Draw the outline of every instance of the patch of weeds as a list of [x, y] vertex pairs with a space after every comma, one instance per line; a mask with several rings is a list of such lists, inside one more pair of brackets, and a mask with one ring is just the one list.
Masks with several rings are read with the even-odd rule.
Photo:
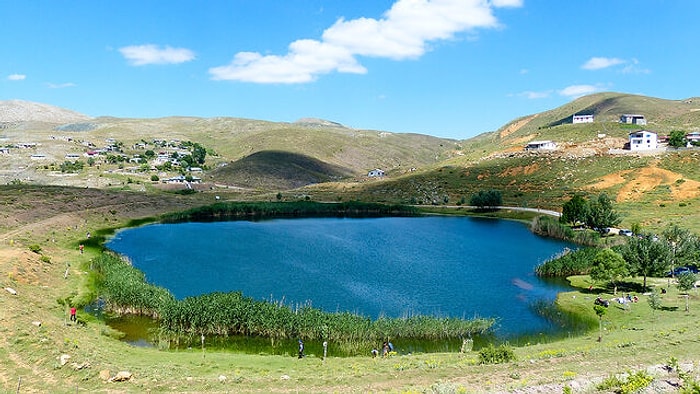
[[622, 379], [615, 376], [610, 376], [596, 386], [597, 389], [603, 391], [612, 391], [621, 394], [631, 394], [640, 392], [651, 384], [653, 377], [644, 371], [639, 371], [635, 373], [628, 373], [627, 377]]
[[479, 350], [479, 360], [480, 364], [493, 364], [506, 363], [515, 360], [515, 354], [513, 349], [510, 345], [503, 344], [497, 347], [492, 344]]
[[435, 358], [431, 358], [425, 361], [426, 366], [430, 369], [434, 369], [439, 367], [441, 364], [441, 362]]
[[540, 358], [548, 358], [563, 357], [565, 354], [565, 350], [561, 349], [549, 349], [539, 352], [537, 356]]
[[577, 376], [577, 373], [572, 371], [565, 371], [563, 374], [563, 378], [568, 380], [571, 379], [572, 379]]

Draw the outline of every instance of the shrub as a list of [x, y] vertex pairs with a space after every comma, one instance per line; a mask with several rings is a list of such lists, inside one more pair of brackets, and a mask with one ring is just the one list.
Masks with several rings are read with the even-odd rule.
[[36, 244], [33, 244], [28, 246], [28, 249], [33, 252], [39, 254], [41, 254], [42, 248], [40, 245]]
[[479, 350], [479, 364], [497, 364], [510, 362], [515, 360], [515, 355], [512, 347], [505, 344], [503, 344], [497, 347], [490, 343], [490, 345]]

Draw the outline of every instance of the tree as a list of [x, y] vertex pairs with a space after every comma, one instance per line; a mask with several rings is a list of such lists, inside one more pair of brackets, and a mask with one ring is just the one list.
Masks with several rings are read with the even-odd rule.
[[684, 147], [687, 145], [687, 141], [684, 132], [679, 130], [675, 130], [671, 132], [669, 136], [668, 145], [675, 148], [679, 148]]
[[695, 287], [695, 284], [697, 280], [697, 276], [691, 272], [686, 272], [679, 274], [677, 279], [678, 281], [677, 288], [678, 286], [679, 291], [683, 292], [685, 296], [685, 311], [688, 312], [689, 310], [689, 296], [688, 292]]
[[611, 200], [605, 193], [601, 193], [597, 198], [589, 203], [589, 213], [586, 220], [586, 224], [591, 228], [601, 231], [607, 227], [613, 227], [620, 223], [621, 219], [618, 213], [613, 209]]
[[490, 190], [486, 191], [480, 191], [477, 193], [472, 195], [470, 201], [470, 205], [475, 206], [481, 210], [494, 210], [498, 206], [502, 205], [502, 195], [500, 191], [496, 190]]
[[149, 159], [151, 159], [156, 156], [155, 152], [154, 151], [149, 149], [144, 152], [144, 156]]
[[599, 318], [599, 333], [598, 342], [602, 342], [602, 319], [605, 314], [607, 310], [604, 306], [600, 305], [594, 305], [593, 307], [596, 314]]
[[617, 291], [617, 285], [621, 280], [629, 275], [627, 263], [620, 254], [610, 249], [604, 249], [597, 253], [593, 261], [593, 266], [590, 272], [590, 277], [595, 281], [605, 282], [613, 285], [613, 294], [616, 295]]
[[698, 259], [700, 251], [700, 242], [696, 236], [692, 234], [689, 230], [681, 228], [675, 224], [667, 227], [662, 233], [663, 238], [666, 242], [670, 250], [671, 255], [670, 257], [671, 275], [673, 276], [675, 267], [690, 263]]
[[668, 267], [671, 258], [670, 251], [666, 243], [660, 242], [654, 237], [650, 235], [643, 235], [643, 236], [629, 238], [627, 244], [620, 249], [623, 258], [629, 263], [629, 267], [632, 274], [643, 276], [643, 289], [646, 290], [648, 276], [660, 276]]
[[560, 222], [573, 224], [580, 223], [585, 223], [589, 213], [589, 208], [588, 201], [580, 195], [577, 194], [572, 196], [570, 200], [563, 204], [562, 213], [560, 218]]

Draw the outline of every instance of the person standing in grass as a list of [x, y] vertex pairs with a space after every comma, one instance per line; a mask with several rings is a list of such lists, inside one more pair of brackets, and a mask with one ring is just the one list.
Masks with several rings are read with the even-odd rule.
[[77, 321], [77, 311], [76, 307], [71, 307], [70, 310], [70, 321], [75, 322]]
[[298, 351], [298, 358], [300, 359], [304, 357], [304, 344], [302, 340], [300, 338], [298, 341], [299, 346]]

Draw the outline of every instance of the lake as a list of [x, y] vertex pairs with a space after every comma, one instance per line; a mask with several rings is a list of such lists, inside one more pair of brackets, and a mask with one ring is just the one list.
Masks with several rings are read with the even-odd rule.
[[557, 327], [537, 313], [532, 305], [552, 301], [558, 292], [566, 290], [565, 285], [543, 280], [533, 275], [535, 266], [572, 245], [533, 234], [524, 224], [514, 221], [442, 216], [423, 217], [351, 218], [317, 218], [148, 225], [119, 231], [107, 244], [108, 248], [128, 257], [137, 268], [144, 272], [149, 282], [169, 289], [177, 299], [217, 291], [240, 291], [245, 295], [260, 299], [283, 301], [290, 305], [309, 304], [327, 311], [349, 311], [373, 317], [383, 316], [398, 317], [414, 314], [460, 317], [497, 317], [496, 335], [507, 337], [556, 331]]

